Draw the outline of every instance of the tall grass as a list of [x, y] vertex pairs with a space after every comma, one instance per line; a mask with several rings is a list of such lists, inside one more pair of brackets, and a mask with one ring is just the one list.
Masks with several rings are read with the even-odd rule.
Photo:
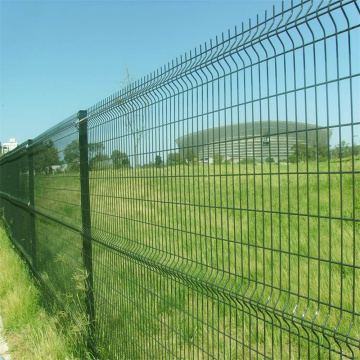
[[81, 343], [81, 337], [72, 330], [72, 326], [65, 315], [59, 311], [49, 314], [42, 305], [42, 294], [32, 279], [27, 266], [13, 249], [4, 229], [0, 226], [0, 313], [3, 319], [5, 331], [5, 335], [10, 347], [9, 352], [13, 359], [32, 359], [37, 360], [52, 359], [57, 360], [87, 358], [87, 351]]
[[[354, 286], [360, 283], [359, 258], [355, 251], [360, 245], [360, 224], [359, 158], [354, 163], [349, 159], [341, 162], [308, 163], [285, 165], [241, 165], [180, 166], [146, 169], [110, 169], [91, 172], [90, 182], [92, 219], [93, 249], [93, 258], [98, 340], [106, 357], [121, 354], [126, 358], [168, 358], [174, 356], [182, 358], [218, 358], [231, 359], [254, 358], [326, 358], [341, 352], [349, 357], [353, 356], [345, 344], [334, 339], [334, 333], [344, 334], [355, 343], [360, 339], [359, 299]], [[66, 280], [81, 264], [81, 238], [75, 232], [38, 220], [40, 257], [63, 294], [75, 291], [66, 288]], [[79, 176], [72, 174], [36, 178], [36, 206], [64, 221], [80, 227], [81, 220]], [[46, 260], [60, 255], [67, 255], [61, 270]], [[308, 323], [323, 329], [310, 331], [300, 323]], [[358, 357], [360, 348], [352, 346]]]

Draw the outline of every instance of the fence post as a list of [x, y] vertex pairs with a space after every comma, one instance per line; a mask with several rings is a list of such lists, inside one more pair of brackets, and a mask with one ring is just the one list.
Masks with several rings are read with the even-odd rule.
[[29, 138], [28, 143], [28, 160], [29, 182], [28, 184], [29, 188], [29, 206], [30, 228], [30, 252], [33, 266], [35, 270], [37, 266], [36, 255], [36, 243], [35, 220], [35, 212], [34, 189], [34, 168], [33, 149], [32, 144], [33, 146], [33, 140]]
[[77, 115], [79, 122], [79, 140], [80, 162], [81, 199], [82, 229], [83, 251], [82, 253], [84, 266], [87, 274], [85, 281], [85, 301], [87, 316], [89, 323], [89, 340], [92, 341], [95, 325], [95, 309], [94, 305], [93, 282], [92, 255], [91, 228], [90, 198], [89, 179], [89, 167], [87, 125], [87, 110], [80, 110]]

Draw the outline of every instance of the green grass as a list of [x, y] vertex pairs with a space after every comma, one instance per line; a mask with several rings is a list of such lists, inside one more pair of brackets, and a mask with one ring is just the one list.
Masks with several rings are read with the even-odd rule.
[[[339, 352], [352, 356], [344, 341], [336, 343], [331, 334], [345, 334], [359, 345], [360, 333], [360, 318], [355, 313], [360, 313], [359, 296], [354, 288], [359, 286], [360, 206], [360, 158], [355, 158], [354, 165], [350, 159], [320, 163], [281, 165], [239, 165], [183, 166], [147, 169], [102, 170], [90, 173], [93, 236], [132, 255], [138, 262], [110, 250], [101, 243], [93, 242], [93, 258], [96, 310], [98, 317], [98, 344], [106, 356], [121, 353], [126, 358], [172, 358], [208, 358], [212, 356], [225, 359], [256, 358], [256, 352], [271, 358], [327, 358]], [[81, 237], [76, 233], [39, 218], [37, 222], [39, 261], [43, 273], [55, 287], [62, 298], [82, 298], [75, 286], [64, 280], [73, 278], [81, 267]], [[77, 174], [35, 177], [35, 205], [41, 210], [75, 226], [81, 226], [80, 186]], [[300, 322], [308, 322], [321, 326], [326, 332], [314, 332], [283, 320], [281, 313]], [[213, 293], [208, 284], [224, 290]], [[351, 346], [356, 356], [360, 356], [359, 347]], [[145, 261], [158, 265], [151, 268]], [[55, 261], [61, 254], [63, 261]], [[257, 309], [258, 302], [264, 310]]]
[[63, 314], [58, 312], [51, 315], [45, 311], [42, 305], [42, 295], [32, 279], [27, 266], [14, 249], [3, 228], [0, 228], [0, 313], [3, 319], [5, 331], [5, 336], [9, 345], [9, 352], [13, 359], [32, 359], [37, 360], [52, 359], [56, 360], [73, 359], [85, 359], [78, 354], [86, 354], [85, 350], [81, 348], [81, 336], [73, 331], [72, 326]]

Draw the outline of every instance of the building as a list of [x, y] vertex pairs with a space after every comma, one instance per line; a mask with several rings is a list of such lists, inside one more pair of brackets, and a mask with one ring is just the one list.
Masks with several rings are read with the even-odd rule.
[[300, 122], [282, 121], [254, 121], [227, 125], [194, 132], [178, 138], [176, 142], [179, 148], [181, 156], [186, 159], [188, 151], [193, 151], [200, 162], [207, 163], [212, 163], [216, 154], [220, 155], [223, 160], [233, 159], [234, 163], [247, 158], [265, 161], [272, 158], [276, 162], [288, 159], [295, 151], [295, 144], [301, 143], [310, 146], [328, 145], [331, 135], [331, 131], [326, 128], [318, 128], [314, 125]]
[[1, 147], [1, 153], [4, 154], [10, 151], [15, 149], [18, 145], [18, 144], [14, 138], [11, 138], [9, 142], [7, 143], [3, 143]]

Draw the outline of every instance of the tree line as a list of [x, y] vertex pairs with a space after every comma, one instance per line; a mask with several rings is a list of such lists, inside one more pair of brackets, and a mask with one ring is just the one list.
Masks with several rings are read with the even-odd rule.
[[[64, 155], [63, 160], [60, 159], [59, 152], [54, 146], [54, 142], [51, 139], [50, 141], [37, 143], [33, 149], [33, 159], [35, 173], [50, 174], [54, 172], [57, 167], [61, 173], [64, 169], [70, 172], [80, 172], [80, 150], [78, 140], [75, 140], [68, 144], [64, 150]], [[109, 157], [105, 152], [105, 147], [102, 142], [88, 144], [89, 170], [97, 170], [106, 168], [112, 166], [117, 169], [121, 168], [130, 167], [130, 161], [127, 154], [115, 149]], [[62, 165], [65, 168], [61, 169]]]
[[[98, 143], [89, 143], [88, 146], [89, 170], [98, 170], [110, 167], [110, 163], [112, 163], [112, 166], [117, 169], [122, 168], [129, 167], [131, 163], [127, 154], [118, 150], [114, 150], [110, 157], [104, 152], [105, 148], [102, 142]], [[80, 155], [79, 142], [75, 140], [67, 146], [64, 151], [64, 163], [67, 164], [67, 170], [73, 172], [80, 170]]]
[[288, 158], [288, 162], [294, 163], [296, 162], [315, 161], [319, 161], [321, 162], [326, 161], [330, 158], [331, 159], [339, 159], [348, 158], [352, 156], [352, 155], [356, 156], [360, 155], [360, 145], [351, 146], [345, 141], [343, 141], [334, 148], [330, 148], [327, 144], [322, 144], [307, 147], [305, 143], [297, 143], [292, 146], [293, 154]]
[[[56, 167], [59, 171], [80, 172], [80, 151], [78, 139], [68, 144], [64, 150], [63, 160], [60, 159], [59, 152], [54, 146], [53, 141], [49, 140], [46, 142], [41, 142], [36, 144], [33, 149], [34, 159], [34, 169], [36, 173], [49, 174], [57, 171]], [[331, 148], [323, 143], [316, 146], [307, 146], [303, 143], [297, 143], [292, 146], [293, 153], [286, 159], [278, 160], [292, 163], [310, 161], [317, 161], [321, 162], [330, 159], [338, 159], [347, 158], [360, 155], [360, 145], [351, 146], [345, 141], [343, 141], [335, 147]], [[97, 170], [106, 169], [111, 167], [115, 169], [130, 168], [131, 165], [129, 157], [126, 153], [119, 150], [113, 150], [110, 156], [105, 153], [105, 147], [103, 143], [100, 142], [96, 143], [88, 143], [89, 170]], [[183, 156], [178, 152], [173, 152], [168, 154], [165, 160], [158, 154], [154, 156], [154, 160], [140, 166], [144, 168], [183, 165], [198, 165], [199, 161], [195, 148], [190, 148], [185, 151]], [[212, 162], [215, 166], [226, 162], [232, 163], [234, 159], [226, 159], [222, 154], [214, 154]], [[246, 159], [242, 159], [240, 163], [253, 163], [254, 161], [252, 157]], [[274, 158], [267, 158], [266, 162], [274, 162]]]

